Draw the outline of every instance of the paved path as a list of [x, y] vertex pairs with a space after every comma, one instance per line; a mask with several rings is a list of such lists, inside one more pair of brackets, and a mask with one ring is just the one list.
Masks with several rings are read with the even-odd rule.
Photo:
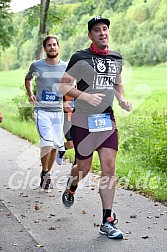
[[[125, 236], [123, 240], [112, 240], [99, 234], [99, 228], [101, 216], [101, 205], [98, 190], [98, 177], [90, 173], [78, 190], [75, 196], [75, 204], [69, 209], [65, 209], [62, 205], [61, 200], [61, 196], [64, 189], [71, 165], [67, 162], [61, 166], [55, 164], [53, 173], [54, 183], [54, 189], [49, 193], [41, 193], [38, 187], [40, 170], [41, 170], [39, 159], [39, 148], [24, 140], [0, 128], [0, 210], [0, 251], [7, 252], [12, 252], [16, 251], [23, 252], [34, 252], [38, 251], [57, 252], [65, 252], [69, 251], [74, 252], [107, 252], [111, 251], [124, 252], [167, 252], [167, 207], [160, 204], [133, 192], [121, 188], [117, 188], [114, 206], [114, 212], [116, 212], [119, 219], [118, 227], [124, 232]], [[35, 205], [39, 206], [39, 210], [35, 210]]]

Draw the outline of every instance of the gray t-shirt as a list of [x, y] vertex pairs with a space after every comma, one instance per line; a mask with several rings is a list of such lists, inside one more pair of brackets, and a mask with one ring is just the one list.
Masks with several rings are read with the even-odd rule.
[[63, 96], [59, 91], [59, 89], [60, 81], [64, 73], [67, 66], [66, 62], [65, 62], [61, 60], [57, 64], [51, 65], [48, 64], [45, 59], [41, 59], [34, 62], [30, 65], [29, 71], [26, 76], [26, 78], [30, 80], [34, 77], [35, 77], [36, 85], [36, 94], [37, 102], [35, 106], [35, 109], [43, 110], [51, 112], [55, 112], [60, 111], [63, 109]]

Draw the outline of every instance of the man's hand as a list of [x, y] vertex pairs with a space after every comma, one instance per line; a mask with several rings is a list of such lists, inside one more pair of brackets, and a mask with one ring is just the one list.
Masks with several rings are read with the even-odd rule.
[[119, 103], [120, 107], [125, 110], [129, 112], [130, 111], [132, 110], [132, 106], [131, 102], [124, 100], [120, 100]]
[[30, 96], [29, 97], [29, 101], [31, 104], [35, 104], [37, 101], [36, 97], [34, 96], [36, 95], [32, 95]]
[[102, 97], [106, 96], [104, 95], [106, 94], [98, 93], [93, 94], [83, 93], [84, 97], [84, 99], [82, 100], [84, 100], [90, 104], [94, 106], [98, 106], [102, 101]]
[[73, 110], [73, 108], [71, 108], [70, 103], [70, 101], [67, 101], [63, 102], [63, 107], [65, 112], [72, 112]]

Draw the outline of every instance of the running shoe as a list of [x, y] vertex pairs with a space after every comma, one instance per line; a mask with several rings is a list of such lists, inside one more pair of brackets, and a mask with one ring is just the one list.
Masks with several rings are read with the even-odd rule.
[[52, 189], [53, 189], [53, 186], [51, 182], [51, 177], [49, 173], [47, 172], [45, 175], [41, 173], [41, 178], [40, 187], [45, 190]]
[[117, 229], [116, 225], [118, 221], [115, 214], [113, 214], [113, 217], [108, 217], [106, 222], [101, 224], [99, 233], [102, 234], [106, 235], [109, 237], [107, 238], [116, 239], [123, 239], [123, 232], [118, 229]]
[[73, 205], [74, 201], [74, 193], [70, 193], [72, 192], [68, 189], [66, 189], [63, 194], [62, 196], [62, 200], [63, 204], [66, 208], [69, 208]]
[[62, 165], [63, 161], [63, 157], [65, 153], [65, 151], [59, 151], [58, 149], [56, 157], [56, 161], [58, 165]]

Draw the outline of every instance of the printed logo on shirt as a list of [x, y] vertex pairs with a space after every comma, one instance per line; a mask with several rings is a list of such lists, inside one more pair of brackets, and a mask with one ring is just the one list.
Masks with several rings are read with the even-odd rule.
[[98, 90], [102, 89], [101, 90], [105, 89], [112, 90], [116, 81], [116, 79], [118, 72], [118, 68], [117, 63], [115, 60], [109, 59], [96, 58], [92, 58], [94, 70], [93, 89]]

